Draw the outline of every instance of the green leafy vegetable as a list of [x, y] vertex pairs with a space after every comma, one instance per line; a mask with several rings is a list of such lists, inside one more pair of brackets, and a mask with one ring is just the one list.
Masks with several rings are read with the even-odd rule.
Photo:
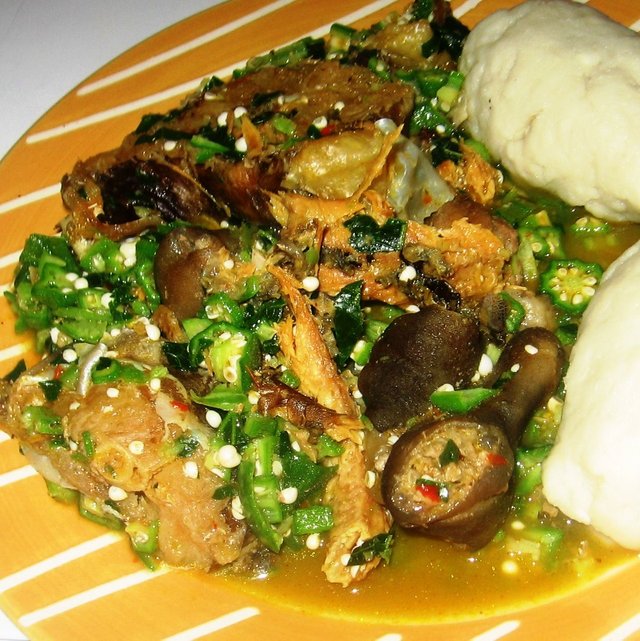
[[357, 215], [344, 223], [351, 233], [349, 242], [354, 249], [361, 252], [371, 254], [377, 252], [389, 252], [400, 251], [404, 245], [407, 222], [396, 218], [388, 218], [382, 226], [378, 225], [374, 219], [367, 215]]

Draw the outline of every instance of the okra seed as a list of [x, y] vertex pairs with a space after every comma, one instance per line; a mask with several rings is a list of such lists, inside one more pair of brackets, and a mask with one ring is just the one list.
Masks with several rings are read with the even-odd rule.
[[116, 501], [120, 501], [125, 500], [128, 496], [127, 492], [121, 488], [117, 486], [110, 486], [108, 491], [108, 495], [111, 500]]
[[524, 349], [528, 354], [533, 355], [538, 354], [538, 350], [534, 345], [528, 344], [526, 345], [525, 345]]
[[208, 409], [205, 415], [205, 418], [208, 424], [213, 428], [217, 428], [220, 426], [222, 419], [220, 414], [216, 410]]
[[302, 286], [305, 291], [311, 292], [316, 291], [319, 287], [320, 283], [318, 278], [314, 276], [306, 276], [302, 281]]
[[478, 371], [481, 376], [486, 376], [493, 371], [493, 363], [491, 359], [486, 353], [481, 356], [480, 362], [478, 367]]
[[398, 279], [402, 282], [409, 282], [417, 277], [417, 272], [415, 268], [411, 265], [406, 265], [402, 270], [398, 276]]
[[407, 306], [405, 311], [409, 313], [416, 313], [420, 311], [420, 309], [417, 305], [413, 305], [413, 304]]
[[63, 351], [62, 356], [64, 361], [68, 363], [70, 363], [74, 362], [78, 359], [78, 355], [76, 351], [72, 348], [68, 348]]
[[324, 115], [319, 117], [315, 118], [312, 123], [314, 127], [321, 130], [327, 127], [328, 123], [327, 119]]
[[228, 259], [223, 262], [223, 267], [226, 269], [231, 269], [234, 267], [234, 263], [235, 264], [233, 259]]
[[148, 384], [150, 389], [155, 392], [159, 391], [161, 388], [161, 380], [155, 377], [150, 380]]
[[149, 339], [153, 341], [157, 341], [160, 339], [161, 335], [160, 329], [156, 325], [152, 324], [145, 325], [145, 331]]
[[343, 554], [340, 559], [342, 565], [346, 567], [348, 564], [351, 557], [351, 555], [347, 553], [345, 554]]
[[237, 467], [241, 463], [241, 458], [235, 446], [230, 444], [225, 444], [217, 451], [217, 462], [223, 467], [229, 469]]
[[298, 496], [298, 489], [294, 487], [287, 487], [280, 491], [278, 498], [280, 502], [286, 505], [292, 505], [297, 500]]
[[245, 153], [248, 149], [248, 145], [246, 139], [243, 137], [241, 137], [236, 140], [234, 147], [235, 146], [236, 151], [237, 151], [241, 153]]
[[113, 387], [109, 387], [106, 391], [106, 395], [110, 398], [116, 398], [118, 397], [120, 393], [118, 389]]
[[231, 504], [233, 517], [238, 520], [243, 520], [245, 517], [242, 504], [239, 497], [235, 496], [232, 500]]
[[143, 442], [139, 440], [134, 440], [129, 443], [128, 449], [131, 453], [135, 455], [139, 455], [144, 452], [145, 446]]
[[112, 293], [108, 292], [101, 296], [100, 302], [103, 307], [108, 308], [113, 299]]
[[321, 542], [320, 535], [317, 533], [311, 533], [307, 538], [305, 542], [305, 546], [310, 550], [315, 550], [319, 549]]
[[227, 382], [231, 383], [235, 383], [237, 379], [237, 372], [235, 364], [228, 364], [223, 369], [223, 376]]
[[365, 486], [371, 489], [375, 484], [376, 479], [376, 475], [374, 471], [370, 470], [367, 470], [365, 474]]
[[193, 479], [197, 479], [199, 475], [198, 464], [194, 461], [186, 461], [183, 465], [183, 473], [186, 478]]
[[228, 117], [228, 113], [229, 112], [225, 111], [220, 114], [219, 115], [217, 119], [217, 124], [221, 127], [225, 127], [227, 124]]
[[247, 110], [244, 106], [239, 106], [234, 109], [234, 116], [235, 118], [239, 118], [246, 114], [247, 114]]

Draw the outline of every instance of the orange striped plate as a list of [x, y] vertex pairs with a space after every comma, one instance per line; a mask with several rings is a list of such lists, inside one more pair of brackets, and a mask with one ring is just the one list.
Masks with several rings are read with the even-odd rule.
[[[505, 615], [451, 623], [426, 622], [422, 625], [400, 625], [385, 621], [365, 622], [308, 615], [296, 608], [286, 608], [248, 596], [213, 577], [184, 571], [148, 572], [133, 557], [128, 544], [121, 537], [105, 531], [48, 498], [42, 481], [25, 462], [14, 442], [0, 436], [0, 606], [33, 641], [85, 639], [96, 641], [131, 639], [138, 641], [188, 641], [199, 639], [343, 639], [354, 641], [423, 641], [430, 638], [451, 641], [533, 640], [538, 638], [613, 641], [640, 637], [640, 606], [633, 587], [640, 582], [640, 565], [636, 562], [571, 595]], [[367, 0], [231, 0], [180, 23], [126, 52], [95, 74], [53, 107], [21, 140], [0, 164], [0, 286], [9, 282], [25, 237], [32, 232], [50, 233], [64, 212], [59, 196], [59, 179], [77, 160], [117, 145], [146, 112], [167, 110], [212, 73], [223, 77], [251, 56], [308, 34], [323, 35], [334, 21], [365, 27], [395, 8], [402, 9], [409, 1]], [[13, 318], [4, 298], [0, 302], [0, 369], [7, 372], [20, 357], [34, 358], [24, 337], [12, 333]], [[452, 0], [456, 15], [471, 27], [494, 10], [517, 4], [514, 0]], [[636, 30], [640, 27], [639, 0], [591, 0], [590, 4]]]

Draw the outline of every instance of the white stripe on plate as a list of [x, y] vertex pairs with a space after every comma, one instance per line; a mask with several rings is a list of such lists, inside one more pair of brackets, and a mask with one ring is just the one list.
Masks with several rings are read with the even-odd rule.
[[459, 7], [453, 10], [453, 14], [458, 20], [467, 13], [476, 8], [483, 0], [465, 0]]
[[48, 186], [0, 204], [0, 214], [6, 213], [12, 210], [26, 205], [55, 195], [59, 195], [61, 187], [59, 182], [57, 184]]
[[163, 569], [152, 571], [145, 569], [116, 579], [66, 598], [24, 615], [18, 619], [18, 625], [28, 627], [47, 619], [60, 615], [73, 609], [126, 589], [140, 584], [166, 574], [169, 570]]
[[[140, 109], [146, 108], [165, 100], [185, 95], [196, 90], [203, 80], [213, 75], [223, 77], [227, 76], [235, 69], [246, 65], [246, 59], [237, 62], [227, 67], [167, 89], [109, 109], [39, 132], [27, 136], [26, 144], [34, 144], [112, 119]], [[349, 23], [391, 4], [394, 0], [378, 0], [337, 20], [337, 22]], [[313, 36], [326, 33], [333, 22], [295, 38], [292, 42], [307, 36]]]
[[632, 24], [631, 24], [629, 28], [635, 31], [640, 31], [640, 20], [637, 20], [637, 21]]
[[75, 560], [83, 557], [119, 541], [122, 541], [122, 537], [113, 533], [108, 533], [72, 547], [66, 550], [0, 579], [0, 594], [4, 592]]
[[0, 431], [0, 443], [6, 442], [11, 440], [11, 437], [6, 433], [2, 431]]
[[247, 607], [234, 611], [200, 625], [164, 639], [163, 641], [194, 641], [208, 634], [216, 632], [236, 624], [260, 614], [259, 608], [251, 607]]
[[633, 634], [640, 631], [640, 614], [637, 614], [601, 638], [600, 641], [623, 641], [629, 638]]
[[473, 637], [470, 641], [496, 641], [504, 637], [518, 629], [520, 626], [520, 621], [514, 620], [506, 621], [493, 628], [479, 635]]
[[226, 24], [192, 40], [170, 49], [160, 54], [153, 56], [146, 60], [96, 81], [80, 87], [77, 92], [78, 95], [85, 95], [135, 75], [190, 51], [232, 32], [295, 1], [293, 0], [279, 0]]
[[381, 637], [378, 638], [374, 641], [402, 641], [403, 638], [401, 634], [395, 633], [388, 633], [390, 634], [386, 634]]
[[18, 250], [0, 258], [0, 269], [17, 263], [22, 250]]
[[34, 468], [28, 465], [2, 474], [0, 474], [0, 487], [3, 487], [37, 475], [38, 474]]
[[32, 349], [33, 345], [31, 341], [27, 341], [19, 344], [14, 345], [10, 347], [0, 350], [0, 362], [10, 359], [25, 353]]

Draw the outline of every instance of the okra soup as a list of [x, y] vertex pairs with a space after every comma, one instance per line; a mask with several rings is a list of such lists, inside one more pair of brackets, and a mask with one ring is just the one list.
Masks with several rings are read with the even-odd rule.
[[[576, 590], [635, 558], [640, 534], [633, 531], [636, 478], [632, 437], [628, 455], [603, 456], [596, 467], [584, 452], [585, 444], [606, 437], [611, 392], [616, 344], [596, 315], [606, 307], [619, 321], [634, 313], [613, 289], [627, 284], [640, 234], [639, 160], [625, 149], [634, 114], [607, 102], [607, 119], [601, 117], [599, 95], [638, 89], [621, 87], [640, 55], [637, 35], [586, 6], [557, 0], [529, 0], [514, 10], [495, 13], [470, 32], [444, 0], [419, 0], [362, 30], [336, 22], [324, 38], [307, 37], [249, 60], [226, 78], [211, 77], [170, 111], [146, 114], [118, 147], [78, 161], [61, 180], [65, 216], [50, 234], [33, 233], [26, 239], [7, 296], [18, 332], [33, 338], [40, 361], [31, 368], [20, 362], [0, 383], [1, 426], [44, 479], [50, 496], [91, 521], [120, 532], [148, 573], [174, 567], [211, 575], [234, 590], [320, 614], [360, 620], [414, 622], [458, 620], [518, 609]], [[586, 52], [613, 45], [608, 61], [574, 54], [572, 29], [580, 29]], [[552, 87], [581, 87], [589, 101], [548, 100]], [[618, 145], [616, 135], [624, 136], [624, 160], [611, 171], [604, 148]], [[597, 370], [578, 363], [604, 351]], [[617, 484], [616, 502], [601, 500]], [[626, 445], [603, 445], [603, 455]]]

